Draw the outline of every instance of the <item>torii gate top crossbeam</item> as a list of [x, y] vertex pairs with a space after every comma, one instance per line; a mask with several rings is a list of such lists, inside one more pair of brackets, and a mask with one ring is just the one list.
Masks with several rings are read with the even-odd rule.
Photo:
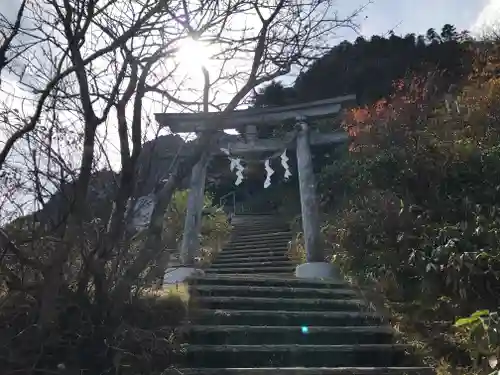
[[341, 109], [342, 105], [356, 100], [356, 95], [348, 95], [329, 99], [286, 106], [259, 108], [254, 108], [242, 110], [238, 110], [227, 113], [220, 112], [200, 113], [156, 113], [155, 117], [161, 127], [169, 127], [173, 133], [178, 133], [199, 132], [211, 129], [214, 125], [214, 121], [221, 122], [219, 129], [227, 129], [238, 128], [246, 125], [267, 126], [271, 126], [284, 121], [300, 118], [317, 117], [327, 116], [338, 113]]

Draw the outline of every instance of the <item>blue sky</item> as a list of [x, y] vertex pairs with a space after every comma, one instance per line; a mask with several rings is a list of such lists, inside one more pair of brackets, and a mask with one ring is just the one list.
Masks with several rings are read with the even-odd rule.
[[[495, 22], [500, 14], [500, 0], [397, 0], [374, 0], [367, 7], [360, 20], [362, 34], [368, 36], [387, 33], [391, 28], [395, 28], [395, 34], [418, 33], [425, 33], [427, 29], [433, 27], [439, 30], [446, 22], [455, 25], [459, 31], [465, 29], [471, 30], [478, 24]], [[338, 1], [338, 7], [341, 14], [367, 3], [367, 0], [341, 1]], [[351, 35], [344, 33], [346, 38]]]

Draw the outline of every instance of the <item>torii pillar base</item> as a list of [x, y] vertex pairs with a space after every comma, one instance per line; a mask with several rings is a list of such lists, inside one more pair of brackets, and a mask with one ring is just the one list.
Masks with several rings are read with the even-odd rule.
[[309, 262], [307, 263], [301, 264], [296, 267], [295, 274], [296, 278], [311, 279], [327, 279], [339, 281], [343, 279], [343, 278], [338, 267], [333, 264], [325, 262]]

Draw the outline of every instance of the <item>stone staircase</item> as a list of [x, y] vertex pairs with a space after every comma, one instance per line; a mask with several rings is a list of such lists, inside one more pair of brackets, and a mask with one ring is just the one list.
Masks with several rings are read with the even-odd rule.
[[295, 266], [287, 257], [287, 245], [292, 235], [286, 224], [274, 216], [264, 215], [242, 215], [234, 218], [232, 240], [202, 277], [190, 279], [191, 304], [189, 321], [183, 329], [183, 355], [178, 359], [182, 367], [166, 373], [193, 375], [269, 375], [316, 375], [329, 374], [344, 375], [433, 374], [432, 368], [419, 367], [409, 345], [394, 344], [394, 333], [391, 327], [383, 323], [381, 317], [367, 307], [354, 290], [342, 281], [327, 281], [298, 279], [293, 276]]

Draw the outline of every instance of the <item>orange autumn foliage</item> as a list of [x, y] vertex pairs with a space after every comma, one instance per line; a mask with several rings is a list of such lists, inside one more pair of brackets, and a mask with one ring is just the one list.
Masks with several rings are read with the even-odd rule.
[[[353, 140], [350, 149], [355, 152], [362, 143], [372, 146], [379, 144], [382, 140], [381, 136], [391, 132], [398, 133], [407, 133], [411, 130], [415, 130], [416, 124], [421, 123], [424, 118], [427, 118], [432, 108], [430, 101], [430, 97], [428, 90], [432, 82], [426, 77], [421, 77], [416, 76], [406, 80], [402, 79], [398, 80], [393, 83], [394, 93], [388, 98], [383, 98], [370, 105], [354, 108], [346, 112], [343, 121], [343, 127], [348, 133]], [[368, 135], [371, 139], [368, 143], [366, 139]]]

